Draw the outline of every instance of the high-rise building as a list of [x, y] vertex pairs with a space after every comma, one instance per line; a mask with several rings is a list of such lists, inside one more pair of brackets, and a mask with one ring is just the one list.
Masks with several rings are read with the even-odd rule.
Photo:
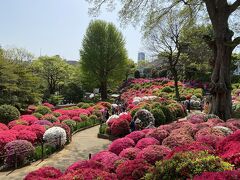
[[139, 52], [138, 55], [138, 62], [141, 61], [145, 60], [145, 53], [143, 52]]

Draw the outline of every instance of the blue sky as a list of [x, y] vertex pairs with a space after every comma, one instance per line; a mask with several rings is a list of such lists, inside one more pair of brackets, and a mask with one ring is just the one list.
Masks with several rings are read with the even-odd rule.
[[[4, 47], [22, 47], [33, 53], [35, 56], [39, 56], [41, 50], [42, 55], [54, 55], [58, 54], [69, 60], [75, 60], [79, 59], [79, 50], [81, 47], [82, 39], [89, 23], [93, 17], [88, 16], [88, 10], [89, 4], [83, 0], [2, 0], [0, 8], [1, 25], [0, 32], [0, 44]], [[127, 47], [129, 57], [136, 61], [138, 52], [143, 50], [141, 43], [141, 35], [140, 31], [135, 29], [130, 25], [123, 29], [122, 27], [121, 30], [126, 40], [126, 49]], [[120, 24], [118, 20], [117, 11], [112, 12], [108, 12], [103, 8], [101, 15], [96, 18], [105, 20], [109, 22], [113, 22], [120, 29]]]

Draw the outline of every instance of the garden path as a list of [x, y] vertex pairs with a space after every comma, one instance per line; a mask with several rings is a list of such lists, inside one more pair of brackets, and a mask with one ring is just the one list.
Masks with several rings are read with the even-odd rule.
[[61, 151], [52, 155], [48, 158], [43, 161], [39, 161], [35, 162], [28, 166], [18, 169], [17, 169], [12, 172], [0, 172], [0, 180], [21, 180], [30, 172], [38, 169], [45, 166], [53, 166], [63, 171], [70, 165], [75, 162], [82, 159], [88, 159], [89, 155], [89, 153], [93, 154], [106, 148], [110, 143], [110, 141], [105, 139], [98, 139], [97, 136], [99, 130], [99, 126], [95, 126], [95, 127], [90, 128], [80, 132], [76, 134], [72, 137], [72, 142], [68, 145]]

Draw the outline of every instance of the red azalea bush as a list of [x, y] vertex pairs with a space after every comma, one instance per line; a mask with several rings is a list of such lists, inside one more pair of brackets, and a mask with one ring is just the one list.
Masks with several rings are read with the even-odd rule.
[[100, 170], [99, 169], [83, 168], [84, 169], [79, 169], [70, 173], [66, 174], [59, 178], [59, 180], [72, 180], [76, 179], [83, 180], [92, 180], [96, 179], [96, 180], [100, 179], [105, 180], [117, 180], [117, 176], [115, 174]]
[[134, 160], [138, 154], [141, 150], [138, 148], [127, 148], [123, 150], [122, 150], [120, 154], [119, 153], [119, 157], [124, 158], [126, 158], [130, 160]]
[[[7, 167], [11, 167], [15, 165], [15, 161], [16, 159], [18, 164], [23, 164], [27, 158], [33, 155], [35, 149], [34, 148], [31, 143], [25, 140], [14, 140], [16, 141], [12, 141], [6, 144], [4, 148], [5, 151], [7, 156], [4, 161], [4, 162]], [[14, 154], [17, 153], [16, 155]]]
[[162, 143], [162, 145], [166, 146], [172, 149], [173, 148], [175, 147], [184, 145], [192, 143], [194, 140], [191, 136], [187, 135], [180, 135], [182, 134], [178, 135], [177, 134], [175, 135], [171, 135], [164, 139]]
[[30, 126], [32, 133], [33, 131], [36, 135], [38, 140], [41, 140], [43, 136], [43, 134], [44, 134], [46, 130], [45, 127], [42, 126], [37, 124], [34, 124]]
[[141, 149], [143, 149], [150, 145], [159, 145], [159, 141], [157, 139], [153, 138], [144, 138], [140, 140], [139, 140], [135, 147]]
[[194, 114], [189, 116], [188, 115], [187, 120], [193, 124], [198, 124], [204, 122], [204, 114]]
[[132, 132], [126, 136], [124, 137], [132, 139], [136, 144], [140, 139], [141, 139], [145, 137], [145, 133], [141, 131], [134, 131]]
[[240, 179], [240, 170], [234, 170], [230, 171], [216, 172], [205, 172], [200, 175], [195, 176], [193, 179], [194, 180], [236, 180]]
[[63, 175], [61, 171], [53, 167], [43, 167], [35, 171], [30, 172], [24, 179], [25, 180], [37, 180], [35, 179], [42, 180], [47, 179], [49, 180], [54, 179], [58, 179]]
[[147, 147], [142, 150], [137, 154], [136, 159], [142, 159], [146, 161], [150, 164], [154, 165], [156, 161], [158, 161], [164, 159], [171, 151], [171, 149], [167, 147], [160, 145], [151, 145]]
[[72, 119], [67, 115], [62, 115], [58, 117], [58, 120], [61, 121]]
[[238, 127], [236, 128], [240, 129], [240, 120], [238, 119], [230, 119], [225, 122], [228, 123], [232, 125]]
[[85, 161], [79, 160], [81, 161], [78, 161], [74, 163], [70, 166], [69, 166], [65, 172], [65, 174], [74, 172], [75, 171], [79, 169], [88, 168], [94, 169], [98, 169], [104, 171], [108, 171], [108, 169], [100, 162], [92, 160], [83, 160]]
[[94, 155], [93, 156], [91, 160], [97, 161], [101, 163], [111, 172], [113, 172], [113, 169], [114, 171], [116, 161], [120, 159], [117, 155], [111, 152], [107, 151], [101, 151]]
[[12, 126], [11, 130], [19, 131], [24, 130], [31, 130], [31, 127], [26, 125], [17, 125], [13, 127]]
[[135, 160], [128, 160], [124, 162], [117, 167], [116, 172], [118, 179], [129, 180], [136, 180], [140, 179], [150, 170], [152, 166], [145, 161], [141, 159], [137, 159]]
[[8, 123], [8, 126], [10, 129], [17, 125], [24, 125], [28, 126], [29, 124], [27, 121], [20, 119], [16, 120], [14, 120]]
[[128, 134], [129, 134], [130, 130], [129, 123], [127, 120], [119, 118], [118, 120], [113, 121], [112, 125], [111, 126], [111, 133], [113, 136], [122, 137]]
[[79, 116], [75, 116], [71, 119], [77, 122], [82, 122], [82, 120]]
[[25, 121], [28, 122], [29, 125], [34, 124], [37, 120], [38, 122], [38, 118], [34, 117], [36, 116], [30, 115], [24, 115], [20, 116], [20, 120], [21, 119]]
[[37, 140], [37, 136], [35, 132], [27, 130], [22, 130], [18, 132], [17, 139], [22, 140], [26, 140], [32, 143], [33, 143]]
[[127, 112], [123, 112], [125, 113], [121, 113], [119, 116], [119, 118], [124, 119], [128, 121], [130, 123], [132, 119], [131, 114]]
[[119, 155], [121, 151], [125, 149], [130, 147], [134, 147], [135, 145], [134, 141], [132, 139], [128, 138], [124, 137], [126, 138], [121, 138], [116, 140], [111, 143], [108, 149], [110, 150], [108, 151], [115, 153], [117, 155]]
[[146, 134], [146, 137], [152, 137], [158, 140], [160, 143], [161, 144], [164, 138], [165, 139], [167, 136], [168, 138], [169, 133], [165, 130], [158, 128], [152, 130]]
[[4, 152], [4, 146], [8, 143], [12, 141], [16, 140], [16, 134], [12, 132], [14, 131], [9, 130], [5, 131], [1, 131], [0, 136], [0, 154], [3, 154]]
[[1, 123], [0, 124], [0, 131], [2, 131], [9, 130], [9, 129], [5, 124]]
[[47, 103], [43, 103], [42, 105], [47, 107], [51, 109], [52, 111], [54, 109], [54, 105], [51, 104], [46, 102]]

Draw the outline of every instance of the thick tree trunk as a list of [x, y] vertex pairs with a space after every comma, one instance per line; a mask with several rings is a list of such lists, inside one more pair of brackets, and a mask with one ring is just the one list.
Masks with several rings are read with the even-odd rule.
[[102, 82], [101, 85], [101, 98], [102, 100], [106, 100], [107, 98], [107, 82]]
[[179, 102], [180, 98], [180, 95], [178, 85], [178, 75], [176, 70], [174, 69], [170, 70], [172, 71], [172, 74], [174, 78], [174, 81], [175, 93], [176, 98]]

